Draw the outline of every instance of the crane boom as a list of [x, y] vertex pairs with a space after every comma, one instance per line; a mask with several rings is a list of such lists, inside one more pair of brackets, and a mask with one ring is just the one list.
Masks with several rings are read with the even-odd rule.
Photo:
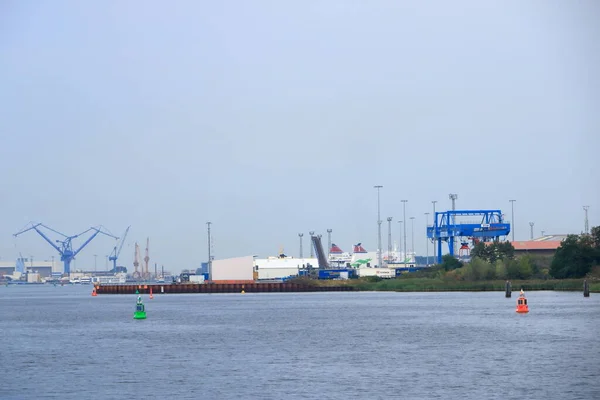
[[120, 244], [117, 250], [117, 245], [115, 245], [111, 254], [108, 259], [113, 262], [113, 272], [116, 272], [117, 264], [117, 260], [119, 256], [130, 228], [130, 226], [128, 226], [123, 236]]
[[127, 236], [128, 232], [130, 228], [130, 225], [126, 230], [122, 239], [121, 243], [119, 247], [119, 249], [116, 255], [117, 257], [119, 256], [123, 246], [125, 240]]
[[33, 225], [30, 227], [14, 234], [13, 236], [16, 237], [23, 233], [24, 233], [30, 230], [34, 230], [39, 234], [41, 235], [44, 240], [45, 240], [60, 253], [61, 249], [52, 242], [43, 232], [36, 228], [41, 225], [44, 226], [40, 223]]
[[[37, 223], [28, 228], [21, 231], [13, 235], [15, 237], [30, 230], [34, 230], [59, 253], [64, 264], [64, 274], [70, 274], [70, 264], [77, 254], [99, 234], [101, 233], [108, 236], [118, 239], [118, 238], [111, 234], [106, 232], [99, 228], [92, 227], [83, 232], [76, 235], [70, 236], [65, 235], [53, 229], [46, 226], [41, 223]], [[89, 238], [75, 251], [73, 251], [72, 244], [72, 239], [76, 238], [92, 230], [96, 232]], [[42, 231], [37, 228], [41, 226], [64, 237], [64, 240], [56, 240], [56, 242], [62, 245], [58, 246], [51, 240]]]

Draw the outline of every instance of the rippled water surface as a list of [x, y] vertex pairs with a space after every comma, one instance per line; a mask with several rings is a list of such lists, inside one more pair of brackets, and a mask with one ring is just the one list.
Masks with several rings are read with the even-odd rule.
[[516, 293], [508, 300], [502, 292], [468, 293], [369, 293], [173, 294], [146, 298], [148, 320], [132, 320], [136, 295], [90, 295], [92, 286], [0, 286], [0, 329], [2, 340], [0, 351], [0, 399], [121, 399], [144, 398], [202, 399], [384, 399], [388, 398], [423, 399], [600, 399], [600, 294], [585, 299], [581, 293], [549, 292], [528, 292], [530, 314], [515, 314]]

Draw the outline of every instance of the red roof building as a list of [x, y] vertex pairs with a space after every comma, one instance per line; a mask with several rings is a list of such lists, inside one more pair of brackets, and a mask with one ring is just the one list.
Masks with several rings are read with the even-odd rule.
[[560, 245], [563, 241], [540, 241], [531, 240], [527, 241], [519, 241], [511, 242], [516, 251], [533, 251], [548, 250], [555, 251]]
[[536, 255], [541, 256], [545, 256], [550, 259], [555, 253], [558, 248], [567, 235], [547, 235], [542, 237], [531, 240], [511, 242], [515, 250], [515, 255], [524, 254]]

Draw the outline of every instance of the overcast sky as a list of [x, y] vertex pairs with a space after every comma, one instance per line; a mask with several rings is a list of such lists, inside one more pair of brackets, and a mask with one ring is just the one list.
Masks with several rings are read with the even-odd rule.
[[[458, 193], [457, 209], [501, 209], [510, 220], [510, 199], [515, 199], [516, 239], [528, 239], [530, 221], [535, 222], [535, 233], [580, 233], [584, 224], [583, 205], [589, 205], [590, 226], [600, 224], [600, 170], [597, 159], [600, 143], [600, 5], [598, 1], [317, 1], [49, 1], [7, 0], [0, 2], [0, 139], [1, 194], [0, 259], [13, 261], [19, 254], [45, 260], [56, 254], [34, 231], [15, 238], [11, 235], [35, 220], [70, 235], [102, 224], [117, 236], [132, 225], [119, 263], [132, 269], [133, 243], [150, 237], [150, 260], [171, 269], [194, 268], [207, 258], [206, 221], [212, 221], [215, 258], [249, 255], [274, 256], [282, 245], [286, 253], [298, 256], [298, 232], [305, 232], [304, 247], [308, 255], [308, 230], [324, 234], [333, 228], [333, 242], [348, 252], [357, 241], [373, 252], [377, 247], [377, 194], [372, 185], [381, 185], [381, 219], [392, 216], [395, 240], [402, 215], [401, 199], [407, 199], [407, 217], [415, 216], [415, 249], [425, 253], [425, 212], [433, 211], [431, 201], [436, 199], [438, 212], [450, 208], [449, 193]], [[115, 240], [99, 236], [77, 257], [76, 268], [92, 267], [96, 253], [100, 269]], [[383, 222], [383, 247], [387, 249], [387, 222]]]

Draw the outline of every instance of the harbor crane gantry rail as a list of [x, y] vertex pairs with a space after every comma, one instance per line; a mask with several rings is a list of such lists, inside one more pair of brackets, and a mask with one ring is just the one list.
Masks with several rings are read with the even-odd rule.
[[[76, 235], [68, 236], [40, 223], [32, 224], [32, 226], [14, 234], [13, 236], [16, 237], [30, 230], [34, 230], [56, 250], [58, 251], [64, 264], [64, 274], [70, 274], [70, 266], [71, 262], [83, 248], [93, 240], [98, 234], [102, 234], [114, 238], [118, 240], [119, 238], [99, 228], [92, 227]], [[91, 231], [95, 231], [77, 250], [73, 250], [72, 244], [72, 240]], [[64, 240], [57, 240], [54, 242], [37, 227], [42, 227], [62, 236]], [[60, 246], [56, 245], [55, 242], [60, 244]]]
[[[510, 223], [505, 223], [501, 210], [451, 210], [443, 212], [435, 212], [433, 226], [427, 226], [427, 237], [434, 240], [434, 245], [437, 245], [437, 263], [442, 264], [442, 242], [448, 242], [449, 253], [454, 256], [454, 238], [466, 237], [483, 242], [488, 242], [492, 240], [496, 240], [502, 236], [506, 236], [510, 233], [511, 227]], [[478, 223], [461, 223], [456, 221], [456, 217], [464, 217], [466, 216], [480, 216], [482, 220]]]

